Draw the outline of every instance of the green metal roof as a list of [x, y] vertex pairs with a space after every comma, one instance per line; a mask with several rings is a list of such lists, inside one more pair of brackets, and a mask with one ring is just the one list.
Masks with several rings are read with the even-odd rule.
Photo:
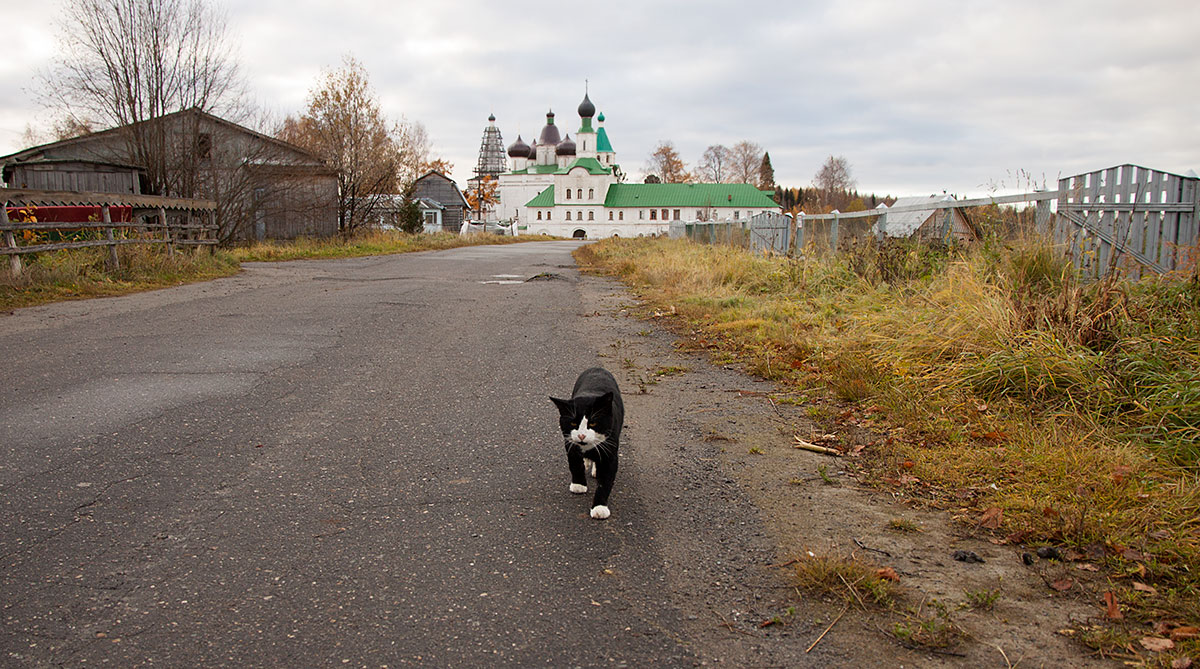
[[512, 174], [565, 174], [577, 167], [584, 167], [590, 174], [597, 175], [604, 175], [611, 174], [611, 169], [604, 167], [596, 158], [578, 158], [565, 168], [560, 168], [556, 165], [534, 165], [526, 169], [513, 171]]
[[614, 184], [608, 188], [604, 207], [719, 207], [774, 208], [779, 207], [773, 200], [753, 185], [745, 184]]
[[527, 202], [525, 206], [530, 207], [553, 207], [555, 203], [554, 204], [553, 191], [555, 189], [551, 186], [544, 190], [528, 202]]
[[514, 170], [511, 174], [554, 174], [559, 172], [559, 167], [555, 164], [550, 165], [533, 165], [528, 168], [520, 170]]
[[601, 127], [596, 130], [597, 138], [597, 143], [596, 148], [597, 152], [614, 152], [604, 127]]
[[[647, 208], [670, 207], [727, 207], [750, 208], [778, 208], [777, 204], [762, 191], [749, 184], [611, 184], [608, 189], [603, 207], [643, 207]], [[527, 207], [555, 207], [553, 187], [548, 187], [528, 202]]]

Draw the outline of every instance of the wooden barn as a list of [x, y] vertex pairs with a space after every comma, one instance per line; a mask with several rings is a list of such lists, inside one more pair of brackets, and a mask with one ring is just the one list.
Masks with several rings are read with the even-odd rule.
[[931, 195], [926, 197], [909, 197], [899, 198], [889, 207], [880, 205], [879, 210], [907, 207], [929, 207], [913, 211], [889, 212], [886, 217], [885, 234], [891, 238], [904, 238], [924, 241], [954, 239], [961, 242], [978, 239], [975, 229], [960, 209], [938, 209], [934, 206], [940, 202], [953, 201], [955, 197], [948, 195]]
[[236, 241], [332, 236], [337, 233], [338, 173], [318, 157], [301, 148], [199, 110], [189, 109], [142, 122], [47, 144], [0, 157], [0, 172], [8, 186], [89, 192], [131, 193], [216, 200], [221, 239]]
[[[422, 206], [423, 218], [426, 223], [426, 231], [430, 230], [432, 221], [440, 221], [440, 230], [458, 233], [467, 217], [468, 204], [461, 191], [453, 180], [436, 171], [430, 171], [415, 181], [413, 196]], [[435, 205], [441, 206], [440, 213]]]

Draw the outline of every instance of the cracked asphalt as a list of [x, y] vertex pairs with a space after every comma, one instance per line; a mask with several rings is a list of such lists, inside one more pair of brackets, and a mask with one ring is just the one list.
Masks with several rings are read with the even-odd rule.
[[[628, 370], [620, 373], [630, 414], [609, 521], [587, 518], [587, 496], [572, 495], [550, 395], [568, 392], [577, 372], [598, 362], [617, 372], [629, 355], [612, 350], [641, 325], [610, 317], [626, 298], [614, 284], [576, 272], [569, 242], [543, 242], [346, 260], [251, 264], [238, 277], [138, 295], [25, 309], [0, 317], [0, 344], [7, 353], [0, 393], [0, 666], [663, 666], [724, 665], [827, 666], [842, 657], [830, 642], [808, 656], [799, 651], [825, 624], [813, 619], [778, 633], [757, 631], [757, 623], [787, 606], [787, 585], [763, 567], [779, 559], [761, 521], [696, 425], [686, 424], [686, 404], [671, 404], [668, 390], [633, 398]], [[724, 402], [729, 389], [754, 383], [721, 371], [725, 389], [705, 390]]]

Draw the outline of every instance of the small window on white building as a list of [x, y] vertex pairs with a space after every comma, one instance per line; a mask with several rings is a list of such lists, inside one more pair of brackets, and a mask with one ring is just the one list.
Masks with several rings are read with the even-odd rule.
[[552, 210], [550, 210], [546, 212], [546, 220], [551, 220], [552, 216]]
[[589, 200], [594, 199], [594, 189], [589, 188], [588, 192], [588, 196]]
[[570, 189], [566, 189], [566, 200], [571, 200], [572, 198], [572, 193]]
[[662, 209], [661, 212], [661, 216], [662, 220], [669, 220], [668, 217], [668, 213], [669, 213], [667, 209]]
[[672, 220], [677, 220], [675, 221], [681, 220], [681, 210], [677, 209], [675, 209], [672, 213]]
[[657, 220], [657, 210], [651, 208], [650, 213], [650, 220]]
[[733, 213], [733, 219], [736, 220], [740, 220], [740, 211], [736, 210]]
[[568, 211], [566, 213], [566, 220], [568, 221], [572, 220], [571, 217], [571, 213], [572, 212]]
[[623, 222], [623, 216], [624, 212], [623, 211], [619, 211], [618, 214], [618, 220], [622, 220]]
[[576, 214], [576, 220], [578, 220], [582, 221], [583, 219], [583, 215], [581, 211], [577, 211]]
[[542, 212], [540, 211], [538, 211], [537, 216], [537, 220], [542, 220]]
[[644, 220], [645, 218], [645, 210], [639, 210], [639, 220]]
[[594, 213], [593, 211], [589, 211], [588, 214], [588, 220], [590, 221], [594, 220]]
[[583, 199], [582, 196], [582, 188], [578, 188], [580, 189], [577, 189], [577, 199]]

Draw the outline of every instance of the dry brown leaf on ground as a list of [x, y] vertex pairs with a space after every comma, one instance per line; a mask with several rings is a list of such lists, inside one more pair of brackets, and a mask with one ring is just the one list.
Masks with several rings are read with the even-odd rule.
[[1106, 606], [1106, 617], [1109, 619], [1116, 620], [1123, 619], [1123, 615], [1120, 610], [1117, 598], [1114, 592], [1110, 591], [1106, 591], [1103, 596]]
[[1003, 521], [1003, 511], [998, 507], [991, 507], [985, 510], [978, 523], [979, 526], [988, 529], [998, 529]]
[[1146, 636], [1140, 639], [1140, 644], [1149, 651], [1156, 652], [1162, 652], [1172, 650], [1175, 646], [1174, 642], [1167, 638]]

